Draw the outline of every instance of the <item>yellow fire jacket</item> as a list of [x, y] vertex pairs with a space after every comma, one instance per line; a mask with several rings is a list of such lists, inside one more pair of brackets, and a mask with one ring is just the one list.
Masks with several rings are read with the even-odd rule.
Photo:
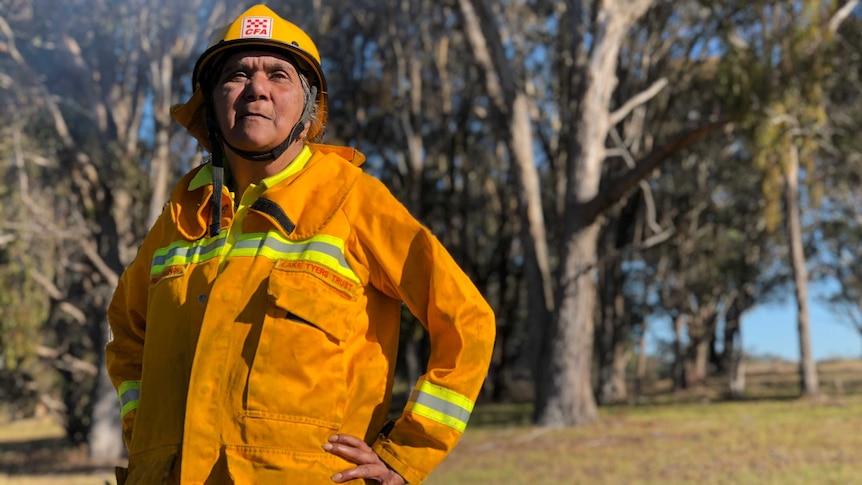
[[[364, 155], [348, 148], [311, 145], [311, 158], [300, 171], [264, 190], [253, 203], [236, 212], [229, 193], [223, 192], [223, 233], [209, 238], [211, 181], [208, 164], [195, 169], [179, 182], [165, 210], [146, 237], [137, 256], [121, 277], [108, 312], [113, 337], [107, 348], [107, 366], [121, 403], [129, 464], [126, 485], [167, 483], [326, 484], [332, 475], [354, 465], [321, 449], [333, 433], [348, 433], [364, 438], [382, 459], [410, 483], [420, 483], [454, 446], [464, 430], [489, 366], [496, 324], [490, 307], [436, 238], [407, 212], [382, 183], [360, 170]], [[426, 374], [418, 381], [403, 413], [389, 432], [381, 435], [391, 400], [402, 300], [429, 332], [432, 345]], [[241, 224], [241, 231], [230, 231], [231, 224]]]

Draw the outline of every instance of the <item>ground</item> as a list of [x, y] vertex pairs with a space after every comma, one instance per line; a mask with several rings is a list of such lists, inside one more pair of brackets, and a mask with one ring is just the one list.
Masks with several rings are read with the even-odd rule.
[[[529, 404], [478, 405], [470, 426], [454, 452], [431, 474], [425, 485], [542, 485], [549, 484], [670, 485], [771, 485], [821, 485], [862, 483], [862, 432], [862, 361], [820, 363], [821, 396], [809, 399], [798, 399], [798, 379], [795, 365], [777, 362], [748, 367], [748, 398], [736, 401], [726, 400], [723, 380], [717, 379], [705, 388], [672, 393], [665, 382], [655, 382], [650, 393], [623, 405], [601, 407], [599, 422], [585, 427], [552, 429], [529, 425]], [[48, 417], [12, 421], [0, 426], [0, 485], [113, 485], [113, 463], [95, 463], [87, 459], [86, 449], [67, 446], [61, 428]]]

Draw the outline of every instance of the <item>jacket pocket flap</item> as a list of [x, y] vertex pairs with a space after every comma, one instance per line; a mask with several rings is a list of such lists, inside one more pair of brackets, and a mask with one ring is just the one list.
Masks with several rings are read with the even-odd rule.
[[356, 317], [359, 311], [359, 304], [357, 300], [346, 298], [340, 293], [334, 290], [314, 276], [305, 273], [274, 270], [271, 274], [268, 286], [269, 298], [273, 305], [286, 312], [285, 318], [299, 323], [313, 325], [343, 343], [349, 338]]

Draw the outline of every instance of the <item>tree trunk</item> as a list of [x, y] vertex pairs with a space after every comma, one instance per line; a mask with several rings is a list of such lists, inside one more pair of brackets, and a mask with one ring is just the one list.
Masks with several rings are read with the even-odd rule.
[[624, 401], [627, 397], [625, 370], [629, 355], [628, 350], [628, 320], [625, 305], [626, 298], [623, 289], [625, 277], [621, 267], [621, 259], [615, 248], [621, 222], [610, 224], [612, 230], [606, 231], [604, 236], [605, 246], [603, 252], [603, 270], [600, 278], [601, 290], [601, 326], [597, 340], [599, 370], [598, 375], [598, 403], [603, 404], [610, 404]]
[[705, 385], [708, 372], [709, 346], [709, 340], [700, 336], [690, 342], [688, 353], [688, 357], [685, 368], [685, 382], [687, 387], [693, 387]]
[[798, 313], [798, 328], [800, 348], [800, 363], [801, 391], [804, 396], [812, 396], [818, 394], [819, 388], [817, 371], [811, 348], [810, 319], [807, 293], [808, 273], [803, 248], [800, 215], [798, 182], [799, 176], [799, 153], [796, 145], [792, 145], [789, 151], [788, 165], [785, 175], [785, 203], [788, 245], [790, 249], [791, 263], [795, 287], [795, 295]]
[[746, 373], [742, 341], [742, 337], [737, 324], [733, 334], [735, 334], [731, 347], [725, 349], [725, 353], [729, 355], [729, 388], [731, 397], [735, 399], [741, 399], [745, 397], [746, 378]]
[[611, 367], [611, 378], [609, 384], [609, 391], [608, 396], [610, 399], [609, 403], [617, 403], [624, 402], [628, 399], [627, 378], [627, 368], [632, 354], [625, 339], [617, 339], [613, 348], [613, 357]]
[[165, 54], [158, 59], [150, 60], [151, 79], [156, 86], [153, 106], [156, 129], [155, 137], [156, 141], [155, 150], [150, 165], [150, 187], [152, 191], [147, 218], [147, 228], [152, 227], [156, 220], [160, 215], [167, 200], [170, 181], [171, 164], [170, 149], [170, 131], [173, 121], [170, 115], [170, 106], [172, 98], [171, 84], [173, 79], [173, 56]]
[[[500, 114], [500, 123], [505, 132], [504, 140], [507, 145], [515, 166], [515, 175], [519, 189], [519, 209], [523, 222], [521, 235], [523, 246], [530, 333], [530, 352], [533, 363], [540, 362], [540, 351], [544, 337], [547, 333], [553, 307], [553, 293], [546, 233], [542, 205], [541, 188], [533, 150], [533, 141], [528, 98], [519, 87], [514, 75], [517, 70], [513, 69], [506, 57], [500, 33], [495, 24], [493, 13], [484, 0], [459, 0], [458, 4], [464, 20], [464, 30], [473, 52], [474, 59], [480, 67], [487, 91], [496, 111]], [[534, 378], [544, 371], [539, 365], [533, 368]]]
[[646, 374], [648, 362], [647, 345], [647, 335], [649, 327], [645, 318], [641, 325], [641, 332], [638, 338], [638, 343], [637, 366], [635, 382], [635, 397], [639, 397], [643, 391], [643, 386]]
[[583, 219], [582, 205], [598, 195], [602, 172], [601, 167], [606, 155], [605, 143], [610, 126], [610, 101], [617, 84], [616, 71], [621, 43], [630, 28], [651, 5], [652, 0], [604, 0], [598, 8], [591, 56], [585, 71], [586, 79], [580, 120], [568, 147], [566, 170], [568, 187], [566, 192], [562, 250], [557, 302], [551, 328], [544, 346], [549, 364], [537, 390], [535, 417], [538, 424], [545, 426], [578, 425], [594, 422], [598, 419], [595, 399], [591, 386], [591, 372], [596, 296], [596, 262], [600, 221]]
[[593, 224], [569, 238], [568, 251], [569, 255], [563, 268], [563, 274], [568, 275], [562, 288], [559, 306], [553, 320], [552, 333], [547, 336], [547, 350], [542, 353], [546, 364], [538, 382], [534, 419], [541, 426], [553, 427], [582, 425], [594, 422], [598, 419], [596, 403], [591, 384], [592, 349], [594, 338], [593, 314], [596, 302], [595, 269], [595, 259], [597, 250], [598, 224]]
[[[121, 422], [119, 418], [120, 410], [116, 392], [108, 376], [106, 367], [104, 363], [104, 353], [100, 353], [97, 365], [99, 369], [96, 387], [93, 398], [94, 402], [92, 413], [92, 424], [89, 431], [88, 441], [90, 458], [97, 460], [107, 460], [118, 459], [124, 456], [125, 448]], [[110, 330], [106, 319], [102, 325], [103, 338], [106, 343], [110, 338]]]
[[674, 337], [673, 348], [674, 358], [672, 366], [672, 370], [673, 386], [674, 390], [678, 390], [686, 388], [685, 371], [685, 349], [682, 341], [686, 318], [684, 314], [680, 313], [674, 317], [673, 321]]
[[685, 378], [686, 386], [692, 387], [705, 385], [708, 374], [708, 368], [710, 353], [710, 347], [715, 334], [715, 324], [717, 317], [716, 310], [719, 306], [711, 301], [706, 303], [701, 302], [696, 309], [688, 325], [689, 341], [685, 370], [686, 374]]

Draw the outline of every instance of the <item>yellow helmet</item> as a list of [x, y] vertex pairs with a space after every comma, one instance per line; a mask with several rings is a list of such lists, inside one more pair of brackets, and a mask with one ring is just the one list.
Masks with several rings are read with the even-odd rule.
[[312, 85], [316, 87], [317, 114], [311, 125], [307, 134], [307, 139], [314, 141], [321, 137], [325, 128], [328, 103], [326, 81], [321, 68], [320, 56], [317, 48], [309, 36], [301, 29], [294, 24], [280, 17], [264, 5], [255, 5], [244, 12], [235, 20], [219, 32], [214, 42], [197, 60], [192, 76], [193, 96], [184, 104], [178, 104], [171, 108], [172, 117], [185, 127], [207, 150], [211, 151], [210, 142], [207, 132], [204, 95], [201, 84], [202, 77], [225, 52], [239, 47], [246, 48], [262, 48], [282, 51], [301, 63], [297, 68], [304, 72]]

